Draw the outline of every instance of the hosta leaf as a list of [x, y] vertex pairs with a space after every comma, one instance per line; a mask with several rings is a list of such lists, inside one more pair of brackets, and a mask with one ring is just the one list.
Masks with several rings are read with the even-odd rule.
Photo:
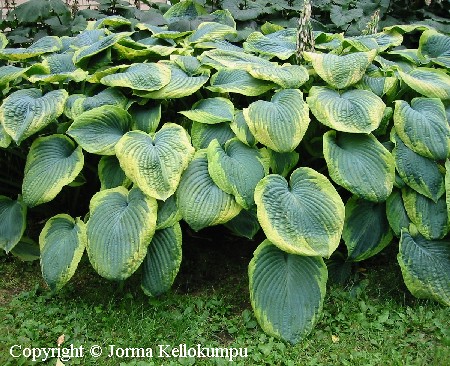
[[126, 106], [128, 101], [126, 97], [117, 89], [112, 88], [108, 88], [95, 95], [91, 97], [87, 97], [83, 95], [79, 95], [71, 96], [67, 99], [67, 104], [65, 108], [65, 113], [68, 118], [75, 119], [79, 115], [86, 111], [99, 107], [106, 105], [115, 106], [120, 107], [124, 109]]
[[203, 123], [193, 122], [191, 130], [192, 145], [196, 150], [205, 149], [207, 148], [212, 140], [217, 139], [222, 146], [226, 141], [227, 141], [235, 136], [233, 132], [230, 127], [230, 124], [226, 122], [212, 125]]
[[329, 88], [313, 86], [310, 90], [309, 95], [306, 100], [314, 116], [323, 124], [339, 131], [353, 133], [369, 133], [376, 129], [380, 125], [386, 105], [378, 96], [371, 92], [366, 90], [352, 90], [344, 91], [342, 94]]
[[46, 36], [41, 38], [35, 42], [28, 48], [6, 48], [0, 49], [0, 58], [6, 59], [10, 61], [20, 61], [35, 57], [47, 53], [55, 52], [59, 51], [62, 47], [62, 43], [59, 37], [50, 36]]
[[167, 85], [171, 78], [171, 69], [162, 64], [152, 63], [138, 63], [132, 65], [125, 70], [117, 73], [105, 76], [100, 81], [101, 83], [109, 86], [126, 87], [136, 90], [151, 91], [158, 90]]
[[248, 71], [254, 78], [270, 81], [275, 83], [285, 89], [296, 89], [301, 87], [309, 78], [308, 72], [304, 67], [299, 65], [294, 65], [286, 64], [282, 66], [264, 66], [252, 68], [249, 68]]
[[400, 237], [402, 228], [408, 228], [411, 222], [408, 216], [404, 205], [402, 196], [400, 190], [394, 190], [388, 198], [386, 202], [386, 212], [388, 221], [390, 226], [394, 232], [397, 237]]
[[213, 92], [220, 93], [235, 93], [242, 94], [246, 96], [256, 96], [264, 93], [273, 88], [276, 85], [266, 81], [260, 80], [253, 77], [247, 71], [230, 69], [224, 69], [219, 71], [211, 77], [210, 84], [207, 88]]
[[98, 29], [110, 27], [128, 26], [132, 24], [130, 20], [118, 15], [114, 15], [112, 16], [108, 16], [104, 18], [99, 19], [94, 23], [93, 27]]
[[450, 307], [450, 241], [445, 241], [427, 240], [420, 235], [413, 236], [406, 230], [402, 230], [399, 252], [397, 257], [403, 276], [406, 285], [413, 295], [419, 298], [430, 298]]
[[66, 81], [71, 80], [78, 82], [85, 80], [89, 73], [80, 69], [75, 66], [72, 59], [73, 55], [71, 54], [52, 54], [44, 59], [42, 66], [49, 72], [43, 73], [34, 74], [29, 77], [29, 80], [33, 83], [40, 81], [51, 83]]
[[158, 212], [157, 217], [156, 230], [161, 230], [173, 226], [177, 223], [182, 219], [181, 214], [176, 204], [176, 200], [174, 194], [165, 201], [158, 201]]
[[431, 59], [434, 63], [450, 68], [450, 36], [442, 34], [433, 29], [431, 29], [422, 33], [419, 41], [419, 45], [418, 52], [421, 57]]
[[223, 148], [217, 140], [213, 140], [207, 149], [208, 167], [209, 174], [217, 186], [225, 192], [231, 194], [235, 197], [237, 203], [246, 209], [250, 209], [255, 204], [254, 199], [254, 191], [257, 184], [264, 176], [268, 168], [264, 166], [264, 161], [258, 149], [249, 147], [235, 138], [228, 141]]
[[378, 96], [382, 97], [385, 95], [390, 96], [394, 94], [397, 90], [398, 84], [398, 79], [395, 77], [375, 77], [364, 75], [362, 79], [355, 86], [358, 88], [367, 90], [371, 91]]
[[450, 99], [450, 76], [446, 74], [443, 70], [421, 67], [423, 68], [416, 68], [407, 73], [400, 70], [398, 72], [401, 78], [410, 88], [427, 97], [438, 98], [444, 100]]
[[103, 38], [107, 35], [107, 29], [91, 29], [93, 30], [88, 29], [90, 30], [85, 30], [83, 31], [75, 37], [72, 38], [72, 43], [71, 45], [75, 48], [80, 48], [91, 45]]
[[296, 151], [280, 153], [269, 149], [270, 165], [270, 169], [273, 174], [278, 174], [285, 177], [290, 173], [297, 164], [299, 160], [299, 155]]
[[329, 173], [331, 178], [338, 184], [342, 186], [354, 194], [368, 201], [380, 202], [385, 201], [392, 191], [395, 178], [395, 164], [394, 159], [390, 152], [372, 135], [337, 133], [334, 131], [328, 131], [323, 138], [323, 150]]
[[5, 48], [8, 43], [8, 40], [6, 36], [2, 33], [0, 33], [0, 49], [1, 49]]
[[292, 56], [296, 51], [296, 46], [295, 42], [288, 40], [276, 37], [272, 34], [273, 35], [264, 35], [259, 32], [252, 32], [247, 38], [243, 45], [245, 50], [249, 52], [257, 53], [271, 58], [276, 57], [282, 60], [286, 60]]
[[202, 57], [206, 57], [212, 59], [224, 68], [238, 69], [243, 70], [247, 70], [251, 67], [255, 67], [266, 66], [270, 67], [274, 65], [270, 62], [260, 57], [247, 53], [239, 51], [214, 49], [203, 53]]
[[246, 238], [252, 240], [257, 233], [260, 229], [260, 227], [255, 210], [241, 210], [241, 212], [235, 217], [223, 225], [226, 227], [234, 234], [238, 236]]
[[328, 275], [326, 266], [322, 259], [317, 257], [308, 257], [286, 253], [275, 246], [269, 240], [265, 240], [256, 250], [249, 266], [249, 275], [250, 299], [257, 319], [263, 330], [270, 335], [287, 341], [293, 344], [297, 343], [309, 333], [317, 321], [322, 309], [326, 288], [326, 284]]
[[98, 174], [101, 185], [101, 190], [109, 189], [118, 187], [123, 186], [127, 188], [131, 185], [131, 182], [124, 172], [121, 168], [118, 160], [116, 156], [112, 155], [113, 156], [104, 156], [100, 159], [98, 167]]
[[44, 128], [62, 114], [64, 109], [64, 105], [68, 95], [65, 90], [58, 90], [49, 92], [43, 96], [41, 91], [37, 89], [26, 89], [16, 91], [6, 98], [0, 108], [0, 120], [6, 133], [18, 144], [30, 136]]
[[402, 44], [403, 38], [401, 34], [394, 30], [388, 32], [381, 32], [373, 34], [353, 37], [345, 38], [343, 42], [344, 47], [350, 45], [354, 47], [359, 51], [369, 51], [373, 49], [379, 50], [377, 52], [385, 51], [389, 48], [398, 46]]
[[230, 220], [239, 214], [241, 207], [235, 201], [232, 195], [226, 193], [217, 186], [209, 175], [207, 155], [205, 150], [199, 150], [182, 176], [179, 186], [176, 192], [177, 205], [183, 218], [193, 230], [197, 231], [206, 227], [224, 223]]
[[396, 145], [393, 151], [397, 170], [399, 175], [406, 184], [421, 194], [431, 199], [436, 202], [442, 195], [445, 190], [443, 174], [439, 170], [438, 164], [434, 161], [417, 154], [406, 146], [400, 138], [395, 137], [395, 143]]
[[8, 135], [4, 129], [0, 119], [0, 148], [7, 148], [10, 144], [12, 140], [10, 136]]
[[383, 31], [390, 31], [394, 30], [402, 34], [406, 33], [410, 33], [416, 31], [424, 31], [430, 28], [430, 27], [425, 24], [403, 24], [399, 25], [395, 25], [383, 28]]
[[40, 259], [40, 253], [39, 244], [33, 240], [27, 237], [23, 236], [20, 240], [14, 247], [11, 251], [11, 254], [20, 259], [21, 261], [30, 262]]
[[13, 200], [4, 196], [0, 196], [0, 248], [8, 252], [19, 242], [26, 228], [26, 222], [27, 208], [21, 199]]
[[264, 232], [270, 241], [284, 251], [289, 253], [312, 256], [320, 256], [329, 257], [338, 246], [344, 223], [344, 205], [338, 193], [326, 177], [309, 168], [303, 167], [295, 170], [291, 175], [289, 186], [287, 181], [279, 175], [269, 175], [262, 179], [258, 184], [255, 191], [255, 201], [257, 205], [257, 212], [259, 221]]
[[416, 153], [434, 160], [445, 160], [450, 154], [450, 128], [447, 119], [444, 105], [440, 99], [434, 98], [414, 98], [411, 102], [411, 107], [407, 102], [398, 100], [395, 105], [394, 120], [395, 130], [405, 144]]
[[91, 153], [103, 155], [115, 155], [114, 147], [124, 134], [131, 129], [132, 119], [128, 112], [121, 108], [114, 106], [105, 105], [100, 107], [89, 110], [76, 117], [74, 121], [67, 132], [67, 134], [74, 138], [83, 149]]
[[202, 15], [207, 14], [206, 10], [198, 3], [194, 1], [190, 0], [186, 0], [175, 4], [170, 7], [168, 11], [164, 13], [163, 17], [170, 23], [176, 22], [186, 18], [188, 19], [192, 19], [198, 16]]
[[174, 226], [156, 231], [148, 248], [146, 257], [143, 263], [143, 274], [141, 287], [146, 295], [151, 296], [158, 296], [169, 290], [172, 285], [179, 270], [182, 258], [182, 231], [178, 222]]
[[91, 264], [100, 275], [111, 280], [124, 280], [137, 270], [147, 254], [147, 248], [155, 232], [157, 212], [157, 204], [155, 199], [146, 196], [138, 188], [134, 188], [129, 191], [123, 187], [105, 190], [95, 194], [90, 203], [90, 217], [87, 223], [87, 251]]
[[296, 89], [285, 89], [274, 94], [270, 102], [260, 100], [253, 103], [243, 110], [244, 117], [251, 132], [258, 141], [275, 151], [280, 152], [288, 152], [293, 150], [298, 146], [304, 135], [308, 127], [310, 122], [308, 105], [304, 102], [302, 93]]
[[342, 236], [348, 250], [348, 258], [352, 261], [361, 261], [369, 258], [378, 253], [390, 243], [393, 237], [386, 215], [386, 207], [385, 203], [377, 203], [366, 201], [354, 196], [347, 202], [345, 209], [345, 221]]
[[411, 189], [406, 188], [402, 190], [402, 195], [406, 211], [410, 219], [420, 233], [428, 240], [441, 239], [446, 236], [449, 230], [449, 225], [447, 213], [446, 199], [442, 196], [437, 202], [435, 202]]
[[73, 62], [77, 67], [86, 68], [89, 63], [90, 58], [109, 48], [120, 40], [131, 35], [133, 32], [122, 32], [120, 33], [114, 33], [107, 36], [89, 45], [85, 46], [81, 48], [76, 51], [73, 57]]
[[22, 187], [23, 199], [27, 206], [32, 207], [52, 200], [58, 195], [62, 188], [72, 182], [82, 170], [84, 163], [84, 157], [80, 146], [76, 146], [74, 142], [66, 136], [62, 135], [52, 135], [50, 136], [37, 138], [32, 144], [27, 157], [24, 174], [24, 178]]
[[154, 133], [157, 129], [161, 120], [161, 104], [151, 105], [145, 105], [142, 106], [138, 105], [133, 105], [128, 111], [131, 115], [133, 119], [133, 129], [143, 131], [147, 133]]
[[146, 98], [159, 99], [180, 98], [194, 94], [198, 90], [208, 81], [209, 75], [190, 76], [178, 66], [173, 64], [165, 64], [170, 68], [171, 72], [171, 78], [168, 84], [159, 90], [148, 93], [141, 95]]
[[231, 35], [237, 35], [236, 29], [232, 27], [227, 25], [214, 22], [205, 22], [200, 24], [196, 30], [187, 38], [187, 42], [192, 43], [196, 43], [208, 41], [212, 41], [218, 39], [222, 39], [226, 36]]
[[238, 139], [245, 144], [251, 147], [256, 146], [257, 142], [255, 138], [252, 134], [245, 120], [244, 115], [242, 110], [240, 110], [235, 112], [234, 118], [230, 125], [231, 129], [235, 134]]
[[79, 219], [75, 219], [65, 214], [61, 214], [53, 217], [47, 221], [39, 237], [40, 250], [41, 254], [41, 269], [43, 277], [45, 281], [52, 291], [56, 291], [63, 287], [73, 276], [85, 249], [87, 239], [86, 234], [86, 227], [83, 221]]
[[215, 124], [223, 122], [227, 122], [232, 120], [234, 116], [234, 107], [232, 102], [228, 99], [220, 97], [211, 98], [203, 99], [195, 103], [190, 111], [183, 111], [179, 112], [191, 120], [196, 122], [210, 124]]
[[7, 85], [10, 82], [15, 80], [21, 77], [29, 68], [23, 68], [10, 65], [5, 65], [7, 66], [1, 66], [0, 69], [0, 85], [5, 86], [3, 85]]
[[306, 60], [312, 62], [313, 67], [320, 77], [333, 87], [339, 89], [343, 89], [359, 81], [363, 76], [367, 68], [372, 62], [377, 54], [376, 49], [368, 52], [357, 52], [342, 56], [331, 54], [323, 54], [308, 52], [304, 52], [303, 54]]
[[161, 200], [165, 200], [174, 193], [177, 188], [182, 173], [186, 168], [193, 155], [195, 150], [191, 145], [189, 136], [185, 130], [180, 126], [172, 123], [167, 123], [153, 136], [149, 135], [141, 131], [133, 131], [129, 132], [123, 136], [116, 146], [116, 154], [122, 168], [128, 177], [147, 195]]

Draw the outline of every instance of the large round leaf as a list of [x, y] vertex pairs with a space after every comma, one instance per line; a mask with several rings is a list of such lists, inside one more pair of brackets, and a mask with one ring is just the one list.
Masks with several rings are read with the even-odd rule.
[[26, 89], [20, 90], [13, 93], [6, 98], [0, 108], [0, 120], [6, 133], [17, 143], [19, 144], [28, 137], [41, 130], [53, 121], [63, 113], [65, 102], [69, 94], [63, 89], [49, 92], [43, 96], [39, 89]]
[[423, 195], [431, 199], [436, 202], [441, 197], [445, 190], [443, 174], [440, 172], [438, 164], [435, 161], [422, 156], [409, 149], [398, 136], [394, 136], [395, 146], [393, 150], [397, 170], [401, 178], [407, 185]]
[[136, 271], [146, 256], [147, 248], [155, 232], [157, 212], [157, 204], [155, 199], [145, 196], [138, 188], [134, 188], [129, 191], [122, 187], [106, 190], [95, 194], [90, 203], [90, 217], [87, 223], [87, 251], [91, 264], [100, 275], [110, 280], [124, 280]]
[[244, 117], [251, 132], [259, 142], [278, 152], [287, 152], [292, 151], [298, 146], [304, 135], [308, 127], [310, 122], [308, 105], [304, 102], [302, 93], [296, 89], [286, 89], [275, 93], [270, 102], [260, 100], [253, 103], [243, 110]]
[[426, 59], [431, 59], [435, 64], [441, 65], [445, 67], [450, 68], [450, 36], [440, 33], [433, 29], [424, 31], [420, 38], [418, 52], [420, 56]]
[[147, 133], [152, 133], [156, 132], [161, 120], [161, 104], [151, 105], [143, 105], [143, 106], [134, 104], [136, 105], [131, 106], [128, 110], [133, 119], [133, 129], [143, 131]]
[[166, 65], [155, 63], [138, 63], [130, 66], [126, 70], [105, 76], [100, 81], [101, 83], [109, 86], [120, 87], [127, 87], [136, 90], [151, 91], [158, 90], [167, 85], [171, 78], [171, 70]]
[[313, 114], [321, 123], [338, 131], [353, 133], [369, 133], [378, 128], [382, 119], [386, 106], [382, 100], [376, 95], [370, 91], [357, 89], [353, 90], [347, 90], [342, 93], [326, 87], [314, 86], [310, 90], [309, 95], [306, 100]]
[[192, 145], [198, 150], [207, 148], [212, 140], [217, 139], [222, 146], [226, 141], [227, 141], [235, 136], [228, 122], [225, 122], [211, 125], [203, 123], [193, 122], [191, 130]]
[[400, 243], [399, 253], [397, 257], [403, 276], [406, 285], [413, 295], [419, 298], [431, 298], [444, 304], [450, 306], [450, 241], [427, 240], [420, 235], [412, 235], [405, 229], [403, 228]]
[[427, 97], [438, 98], [444, 100], [450, 100], [450, 76], [442, 70], [422, 67], [423, 68], [416, 68], [407, 73], [400, 70], [398, 72], [402, 80], [412, 89]]
[[339, 89], [344, 89], [360, 80], [365, 73], [366, 69], [372, 63], [377, 53], [376, 49], [368, 52], [357, 52], [342, 56], [331, 54], [323, 54], [308, 52], [304, 52], [303, 54], [306, 60], [312, 62], [313, 67], [320, 77], [333, 87]]
[[410, 219], [420, 233], [428, 240], [441, 239], [446, 236], [449, 230], [449, 225], [447, 211], [446, 200], [444, 196], [435, 202], [411, 189], [406, 188], [402, 190], [402, 195], [406, 211]]
[[26, 220], [27, 208], [21, 199], [17, 200], [13, 200], [4, 196], [0, 196], [0, 249], [4, 249], [7, 252], [11, 251], [20, 240], [26, 228]]
[[20, 61], [29, 59], [43, 54], [48, 53], [59, 51], [62, 47], [62, 42], [60, 38], [55, 36], [44, 36], [35, 42], [27, 48], [6, 48], [0, 49], [0, 58], [9, 60], [10, 61]]
[[40, 261], [42, 274], [45, 281], [52, 291], [56, 291], [63, 287], [71, 278], [75, 272], [85, 248], [87, 239], [86, 234], [86, 227], [83, 221], [79, 219], [75, 219], [65, 214], [61, 214], [53, 217], [47, 221], [39, 237], [41, 257]]
[[405, 144], [416, 153], [434, 160], [445, 160], [450, 154], [450, 128], [447, 119], [444, 105], [440, 99], [434, 98], [414, 98], [411, 102], [411, 107], [406, 101], [396, 101], [394, 116], [394, 120], [395, 130]]
[[372, 135], [337, 133], [334, 131], [328, 131], [323, 138], [323, 150], [329, 173], [331, 178], [338, 184], [342, 186], [354, 194], [366, 200], [377, 202], [385, 201], [392, 191], [395, 178], [395, 166], [394, 159], [390, 152]]
[[65, 81], [72, 80], [79, 82], [85, 80], [88, 75], [88, 72], [81, 70], [75, 66], [72, 59], [73, 55], [69, 52], [64, 54], [53, 54], [45, 58], [41, 64], [45, 71], [45, 72], [34, 73], [29, 78], [30, 81], [34, 83], [41, 81], [48, 83], [64, 82]]
[[237, 203], [247, 210], [255, 205], [254, 198], [254, 191], [257, 184], [265, 175], [268, 170], [267, 162], [264, 161], [259, 149], [249, 147], [235, 138], [228, 141], [223, 148], [217, 140], [213, 140], [210, 144], [207, 150], [209, 174], [217, 186], [227, 193], [232, 194], [235, 198]]
[[211, 77], [210, 84], [207, 88], [213, 92], [218, 93], [236, 93], [248, 96], [256, 96], [264, 93], [273, 88], [276, 85], [263, 80], [257, 79], [250, 75], [250, 73], [244, 70], [234, 69], [222, 69]]
[[214, 98], [202, 99], [194, 104], [191, 110], [187, 111], [183, 111], [179, 112], [191, 120], [196, 122], [210, 124], [215, 124], [223, 122], [228, 122], [232, 120], [234, 116], [234, 107], [232, 102], [228, 99], [220, 97], [216, 97]]
[[22, 188], [23, 198], [28, 207], [32, 207], [53, 200], [63, 188], [74, 180], [82, 170], [84, 163], [84, 157], [80, 146], [77, 146], [69, 137], [62, 135], [52, 135], [50, 136], [37, 138], [33, 143], [28, 154], [26, 163]]
[[338, 193], [326, 177], [310, 168], [303, 167], [295, 170], [292, 174], [289, 183], [280, 175], [269, 175], [262, 179], [258, 184], [255, 191], [255, 201], [257, 205], [257, 213], [261, 226], [269, 240], [283, 250], [289, 253], [311, 256], [318, 256], [329, 257], [338, 246], [343, 228], [345, 211], [344, 205]]
[[348, 250], [348, 258], [353, 261], [362, 261], [375, 255], [387, 246], [391, 241], [393, 237], [386, 215], [386, 208], [385, 203], [376, 203], [363, 200], [353, 196], [347, 203], [345, 209], [345, 221], [342, 236]]
[[132, 128], [132, 119], [129, 113], [123, 109], [115, 106], [106, 105], [92, 109], [83, 113], [74, 120], [67, 132], [68, 135], [74, 138], [83, 149], [91, 153], [103, 155], [115, 155], [114, 147], [122, 137], [126, 133]]
[[194, 153], [194, 149], [191, 145], [189, 136], [185, 130], [180, 126], [172, 123], [166, 123], [157, 133], [152, 136], [141, 131], [132, 131], [125, 134], [116, 146], [116, 152], [121, 167], [129, 178], [146, 194], [157, 199], [165, 200], [174, 193], [178, 185], [182, 173], [186, 168]]
[[266, 333], [294, 344], [299, 342], [311, 331], [318, 319], [321, 312], [326, 289], [326, 284], [328, 275], [326, 266], [322, 259], [317, 257], [308, 257], [286, 253], [275, 246], [266, 239], [255, 251], [254, 256], [249, 265], [249, 276], [250, 298], [257, 320]]
[[215, 40], [216, 39], [224, 39], [225, 36], [232, 35], [237, 35], [237, 32], [235, 28], [225, 24], [221, 24], [217, 22], [202, 22], [197, 28], [187, 39], [187, 42], [192, 43], [197, 43]]
[[179, 270], [182, 258], [182, 234], [180, 225], [177, 222], [175, 225], [164, 229], [156, 231], [148, 248], [146, 257], [143, 263], [143, 274], [141, 286], [144, 292], [149, 296], [158, 296], [169, 290], [172, 285]]
[[275, 83], [283, 88], [288, 89], [293, 89], [300, 88], [309, 78], [308, 72], [305, 67], [298, 65], [294, 65], [287, 64], [280, 66], [275, 65], [269, 66], [253, 67], [248, 69], [248, 71], [254, 78], [270, 81]]
[[178, 188], [176, 192], [177, 205], [184, 220], [188, 223], [190, 227], [196, 231], [206, 227], [224, 223], [230, 220], [239, 214], [241, 207], [236, 202], [232, 195], [226, 193], [217, 186], [209, 175], [208, 166], [207, 154], [205, 150], [201, 150], [196, 153], [186, 170], [183, 174]]
[[386, 213], [389, 224], [396, 236], [400, 238], [402, 228], [408, 228], [411, 222], [406, 211], [401, 193], [402, 192], [398, 190], [394, 190], [391, 194], [386, 201]]
[[202, 56], [203, 58], [207, 57], [213, 60], [220, 65], [219, 69], [234, 69], [247, 70], [251, 67], [272, 66], [274, 65], [269, 61], [251, 54], [240, 51], [228, 50], [215, 49], [210, 51], [204, 52]]
[[290, 40], [282, 39], [284, 38], [274, 36], [273, 34], [269, 35], [264, 35], [259, 32], [253, 32], [248, 36], [246, 40], [243, 44], [245, 50], [251, 52], [260, 54], [269, 58], [277, 57], [282, 60], [286, 60], [296, 53], [296, 44]]

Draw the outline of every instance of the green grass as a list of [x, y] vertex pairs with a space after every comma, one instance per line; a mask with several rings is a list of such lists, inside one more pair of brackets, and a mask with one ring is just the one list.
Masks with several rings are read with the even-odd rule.
[[[413, 298], [404, 287], [399, 269], [395, 261], [395, 247], [377, 256], [354, 274], [346, 287], [333, 286], [329, 289], [321, 319], [313, 331], [301, 344], [291, 346], [264, 334], [255, 321], [249, 301], [246, 267], [253, 249], [247, 242], [234, 242], [226, 252], [209, 241], [190, 244], [180, 273], [172, 291], [159, 299], [147, 298], [139, 288], [139, 272], [121, 286], [96, 276], [84, 257], [76, 274], [67, 286], [54, 296], [44, 288], [40, 275], [38, 263], [23, 263], [9, 257], [0, 257], [0, 365], [33, 364], [25, 359], [14, 359], [9, 356], [9, 348], [16, 343], [25, 347], [55, 347], [59, 335], [65, 334], [64, 347], [69, 345], [89, 347], [97, 343], [106, 349], [110, 345], [121, 347], [152, 347], [155, 351], [152, 359], [110, 358], [104, 355], [97, 359], [87, 355], [82, 359], [73, 359], [65, 365], [118, 365], [122, 366], [175, 365], [425, 365], [448, 365], [450, 353], [449, 309], [436, 303]], [[158, 344], [178, 345], [182, 343], [190, 346], [247, 348], [248, 357], [237, 359], [234, 364], [222, 359], [158, 358], [156, 351]], [[48, 364], [55, 365], [57, 360], [53, 359]]]

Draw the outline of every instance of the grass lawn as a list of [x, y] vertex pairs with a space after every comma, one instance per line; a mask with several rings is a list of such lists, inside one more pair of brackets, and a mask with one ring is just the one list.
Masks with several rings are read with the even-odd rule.
[[[395, 257], [395, 244], [368, 262], [362, 263], [345, 287], [334, 285], [329, 288], [322, 317], [312, 332], [301, 344], [291, 346], [264, 334], [256, 323], [249, 301], [247, 267], [256, 243], [233, 239], [226, 243], [218, 243], [211, 239], [193, 237], [185, 244], [183, 264], [172, 291], [159, 299], [147, 298], [139, 288], [140, 274], [136, 273], [122, 286], [102, 279], [92, 270], [85, 256], [77, 272], [68, 285], [55, 295], [49, 293], [40, 277], [39, 263], [24, 263], [10, 257], [0, 257], [0, 365], [19, 365], [36, 364], [24, 358], [11, 358], [9, 348], [15, 344], [24, 347], [56, 347], [58, 336], [65, 335], [64, 347], [83, 345], [85, 350], [96, 344], [103, 347], [103, 355], [96, 359], [88, 354], [63, 363], [67, 365], [115, 365], [119, 366], [178, 365], [443, 365], [450, 365], [450, 310], [434, 302], [415, 299], [406, 291]], [[182, 343], [189, 346], [247, 348], [247, 358], [236, 358], [233, 364], [225, 359], [181, 358], [158, 358], [157, 346], [167, 344], [175, 347]], [[122, 357], [106, 357], [110, 345], [125, 348], [152, 348], [154, 357], [137, 359]], [[56, 358], [43, 363], [55, 366]]]

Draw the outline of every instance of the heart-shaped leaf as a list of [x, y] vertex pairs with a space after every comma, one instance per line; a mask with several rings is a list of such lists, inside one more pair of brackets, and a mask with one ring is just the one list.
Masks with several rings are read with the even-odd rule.
[[296, 45], [293, 41], [277, 37], [277, 34], [264, 35], [259, 32], [252, 32], [247, 38], [243, 45], [245, 50], [249, 52], [257, 53], [264, 56], [268, 56], [268, 58], [276, 57], [282, 60], [286, 60], [296, 53]]
[[26, 222], [27, 208], [21, 199], [17, 200], [13, 200], [4, 196], [0, 196], [0, 249], [3, 249], [7, 252], [11, 251], [20, 240], [26, 228]]
[[283, 250], [289, 253], [311, 256], [318, 256], [329, 257], [338, 246], [343, 228], [345, 210], [344, 205], [338, 193], [326, 177], [310, 168], [303, 167], [295, 170], [291, 175], [289, 184], [281, 175], [269, 175], [262, 179], [258, 184], [255, 191], [255, 201], [257, 205], [257, 212], [259, 221], [264, 232], [269, 240]]
[[234, 107], [232, 102], [228, 99], [220, 97], [213, 98], [203, 99], [195, 103], [190, 111], [183, 111], [179, 112], [191, 120], [196, 122], [210, 124], [215, 124], [223, 122], [228, 122], [232, 120], [234, 116]]
[[147, 248], [155, 232], [157, 209], [156, 199], [145, 196], [138, 188], [134, 188], [129, 191], [122, 186], [114, 189], [104, 190], [94, 195], [90, 203], [90, 217], [87, 223], [87, 251], [91, 264], [100, 275], [111, 280], [124, 280], [137, 270], [147, 254]]
[[442, 70], [422, 67], [416, 68], [408, 72], [397, 70], [402, 80], [412, 89], [427, 97], [438, 98], [444, 100], [450, 100], [450, 76]]
[[286, 64], [281, 66], [274, 66], [276, 65], [249, 68], [248, 71], [254, 78], [270, 81], [275, 83], [285, 89], [295, 89], [299, 88], [309, 79], [309, 75], [307, 70], [303, 66]]
[[234, 69], [222, 69], [212, 76], [210, 80], [210, 86], [206, 87], [213, 92], [218, 93], [236, 93], [248, 96], [256, 96], [264, 93], [273, 88], [276, 85], [265, 81], [257, 79], [250, 75], [250, 73], [244, 70]]
[[275, 246], [266, 239], [255, 251], [254, 256], [249, 265], [250, 299], [257, 319], [263, 330], [270, 335], [280, 338], [293, 344], [297, 343], [301, 340], [311, 331], [318, 319], [322, 309], [326, 288], [328, 273], [324, 261], [319, 257], [308, 257], [286, 253]]
[[280, 152], [287, 152], [292, 151], [298, 146], [304, 135], [308, 127], [310, 122], [308, 105], [304, 102], [302, 93], [296, 89], [286, 89], [275, 93], [270, 102], [264, 101], [256, 101], [243, 110], [244, 117], [251, 132], [258, 141], [275, 151]]
[[339, 131], [353, 133], [369, 133], [378, 128], [382, 119], [386, 106], [382, 100], [378, 96], [371, 92], [366, 90], [348, 90], [342, 93], [326, 87], [321, 87], [313, 86], [310, 90], [309, 95], [306, 100], [314, 116], [323, 124]]
[[40, 250], [41, 254], [41, 269], [43, 277], [45, 281], [52, 291], [56, 291], [63, 287], [73, 276], [85, 249], [87, 239], [86, 234], [86, 227], [83, 221], [79, 219], [75, 219], [65, 214], [61, 214], [53, 217], [47, 221], [39, 237]]
[[158, 199], [165, 200], [174, 193], [177, 188], [182, 173], [186, 168], [194, 153], [194, 149], [191, 145], [189, 136], [185, 130], [180, 126], [172, 123], [166, 123], [153, 137], [141, 131], [132, 131], [125, 134], [116, 145], [116, 152], [121, 167], [129, 178], [148, 195]]
[[207, 124], [203, 123], [193, 122], [192, 126], [191, 131], [192, 144], [196, 150], [205, 149], [207, 148], [212, 140], [217, 139], [222, 146], [226, 141], [227, 141], [235, 136], [233, 132], [230, 127], [230, 123], [226, 122], [215, 124]]
[[354, 194], [363, 198], [369, 201], [380, 202], [385, 201], [392, 191], [395, 178], [395, 164], [394, 159], [390, 152], [372, 135], [337, 133], [334, 131], [328, 131], [323, 138], [323, 150], [329, 173], [331, 178], [338, 184], [342, 186]]
[[84, 163], [84, 157], [80, 146], [77, 146], [69, 137], [62, 135], [52, 135], [50, 136], [37, 138], [33, 143], [28, 154], [24, 174], [24, 178], [22, 188], [23, 199], [27, 206], [32, 207], [51, 201], [58, 195], [62, 188], [72, 182], [82, 170]]

